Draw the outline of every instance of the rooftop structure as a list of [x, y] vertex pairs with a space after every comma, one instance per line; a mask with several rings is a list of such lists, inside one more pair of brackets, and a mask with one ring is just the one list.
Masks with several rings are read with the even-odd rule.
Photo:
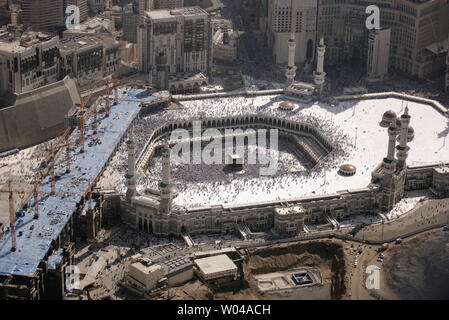
[[223, 254], [221, 255], [213, 256], [194, 260], [194, 263], [197, 265], [204, 280], [208, 281], [211, 280], [224, 277], [237, 277], [237, 267], [231, 259], [227, 255]]
[[78, 28], [65, 30], [63, 33], [64, 38], [68, 37], [72, 37], [73, 35], [88, 34], [93, 35], [104, 34], [113, 35], [115, 31], [114, 21], [111, 19], [101, 15], [97, 15], [97, 16], [90, 18], [83, 22], [78, 25]]

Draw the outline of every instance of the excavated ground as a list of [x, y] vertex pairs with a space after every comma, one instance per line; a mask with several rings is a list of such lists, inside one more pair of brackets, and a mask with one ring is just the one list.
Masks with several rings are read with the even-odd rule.
[[[235, 292], [214, 295], [216, 299], [265, 299], [266, 297], [261, 296], [257, 291], [253, 283], [253, 275], [282, 271], [305, 266], [311, 266], [319, 268], [324, 282], [331, 281], [331, 296], [322, 298], [340, 299], [346, 290], [344, 281], [345, 273], [344, 250], [338, 243], [323, 241], [297, 244], [293, 244], [285, 247], [279, 247], [263, 248], [252, 251], [245, 257], [243, 268], [245, 276], [245, 288]], [[284, 299], [280, 295], [278, 299]], [[276, 296], [269, 297], [276, 299]]]

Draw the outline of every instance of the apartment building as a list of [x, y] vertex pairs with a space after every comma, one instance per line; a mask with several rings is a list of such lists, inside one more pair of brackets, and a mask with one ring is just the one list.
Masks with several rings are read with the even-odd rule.
[[0, 95], [7, 93], [15, 93], [20, 94], [37, 88], [43, 85], [52, 83], [58, 81], [58, 52], [59, 40], [57, 36], [53, 37], [52, 35], [41, 32], [28, 31], [24, 32], [16, 30], [12, 33], [4, 29], [0, 33]]
[[145, 11], [144, 24], [140, 25], [138, 31], [138, 53], [139, 71], [149, 73], [152, 82], [158, 83], [158, 71], [153, 66], [157, 65], [156, 61], [166, 61], [167, 68], [157, 67], [167, 71], [170, 78], [169, 85], [183, 90], [187, 85], [200, 85], [204, 82], [208, 83], [208, 77], [211, 72], [212, 62], [212, 28], [209, 14], [199, 7], [187, 7], [178, 9]]
[[318, 31], [324, 34], [327, 47], [326, 63], [330, 65], [337, 65], [343, 62], [351, 61], [364, 63], [367, 59], [369, 30], [364, 26], [368, 15], [364, 12], [369, 5], [377, 5], [380, 10], [380, 28], [391, 28], [391, 39], [389, 69], [401, 72], [421, 78], [435, 75], [443, 70], [445, 59], [444, 44], [449, 32], [449, 2], [445, 0], [393, 0], [389, 1], [381, 0], [319, 0], [318, 13]]
[[72, 38], [61, 39], [60, 44], [60, 60], [62, 77], [69, 75], [75, 78], [80, 86], [87, 84], [90, 78], [100, 78], [106, 74], [112, 74], [118, 70], [120, 62], [119, 49], [119, 43], [107, 36], [79, 35]]
[[316, 33], [317, 15], [317, 0], [272, 0], [267, 3], [268, 7], [267, 32], [267, 42], [272, 51], [276, 63], [280, 64], [287, 63], [288, 59], [288, 48], [287, 44], [293, 31], [297, 47], [295, 58], [295, 63], [303, 63], [307, 60], [313, 60], [315, 55], [315, 51], [317, 35]]
[[63, 0], [21, 0], [22, 18], [22, 22], [25, 28], [31, 27], [36, 30], [52, 31], [64, 25], [63, 16], [64, 18], [63, 7]]

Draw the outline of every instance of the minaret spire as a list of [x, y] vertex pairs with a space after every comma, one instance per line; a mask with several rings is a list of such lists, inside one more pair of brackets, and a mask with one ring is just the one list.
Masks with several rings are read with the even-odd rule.
[[408, 135], [408, 129], [410, 122], [411, 117], [409, 114], [408, 104], [403, 115], [401, 115], [401, 120], [400, 118], [401, 123], [400, 140], [399, 146], [396, 147], [397, 151], [398, 164], [398, 168], [403, 169], [406, 165], [406, 160], [408, 156], [408, 150], [410, 149], [407, 145], [408, 139], [407, 141]]
[[128, 154], [128, 171], [126, 175], [127, 183], [127, 188], [126, 197], [127, 201], [131, 201], [131, 198], [136, 195], [136, 188], [135, 165], [135, 144], [133, 134], [133, 127], [131, 127], [130, 130], [129, 138], [127, 142]]
[[172, 191], [173, 186], [171, 182], [170, 167], [170, 155], [171, 151], [168, 138], [164, 138], [164, 144], [162, 150], [162, 178], [159, 184], [160, 189], [161, 193], [160, 212], [164, 214], [170, 214], [172, 205], [172, 200], [174, 195]]
[[286, 71], [286, 87], [290, 86], [294, 81], [296, 74], [297, 68], [295, 64], [296, 48], [296, 44], [295, 35], [296, 31], [297, 9], [297, 5], [296, 7], [297, 0], [291, 0], [291, 31], [290, 38], [288, 41], [288, 65]]
[[326, 73], [324, 71], [324, 57], [326, 46], [325, 48], [323, 34], [321, 34], [320, 37], [320, 41], [318, 46], [317, 47], [317, 67], [315, 72], [314, 73], [314, 81], [317, 86], [319, 92], [319, 96], [321, 96], [322, 95], [323, 87], [325, 80]]

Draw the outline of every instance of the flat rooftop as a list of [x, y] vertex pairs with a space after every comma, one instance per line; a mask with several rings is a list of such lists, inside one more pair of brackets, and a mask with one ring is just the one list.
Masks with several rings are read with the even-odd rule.
[[77, 50], [87, 48], [98, 46], [102, 46], [102, 41], [99, 39], [93, 36], [77, 36], [77, 37], [65, 39], [60, 40], [60, 49], [67, 51]]
[[15, 36], [10, 42], [8, 36], [4, 35], [0, 40], [0, 51], [7, 52], [23, 52], [27, 50], [34, 45], [41, 43], [45, 43], [57, 39], [57, 37], [53, 37], [49, 34], [41, 32], [31, 31], [27, 31], [19, 36]]
[[173, 18], [177, 16], [208, 16], [208, 13], [203, 9], [199, 7], [183, 7], [185, 8], [171, 9], [163, 9], [147, 11], [146, 12], [145, 14], [153, 20], [155, 20]]
[[231, 259], [227, 255], [223, 254], [221, 255], [213, 256], [194, 260], [194, 262], [206, 276], [211, 275], [222, 272], [230, 271], [236, 271], [237, 267]]

